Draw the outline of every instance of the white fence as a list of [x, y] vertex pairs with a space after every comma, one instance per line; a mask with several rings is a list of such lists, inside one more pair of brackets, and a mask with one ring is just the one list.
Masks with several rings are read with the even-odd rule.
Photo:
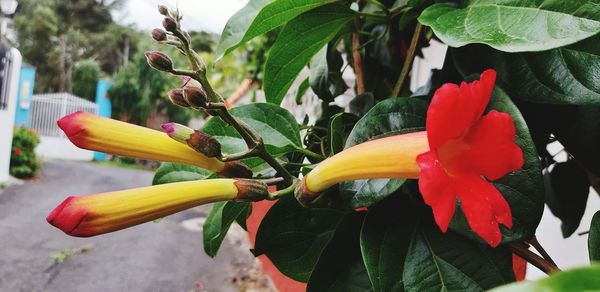
[[43, 158], [53, 158], [73, 160], [83, 160], [88, 161], [93, 159], [93, 152], [77, 148], [69, 141], [57, 125], [57, 121], [64, 116], [77, 111], [85, 111], [96, 114], [99, 107], [94, 103], [68, 93], [53, 93], [49, 94], [33, 95], [31, 99], [31, 110], [30, 121], [31, 128], [38, 132], [41, 137], [41, 144], [36, 148], [36, 152]]

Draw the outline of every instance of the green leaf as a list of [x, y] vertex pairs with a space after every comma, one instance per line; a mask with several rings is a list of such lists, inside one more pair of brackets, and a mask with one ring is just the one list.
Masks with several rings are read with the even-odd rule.
[[297, 91], [296, 93], [295, 100], [297, 105], [301, 105], [302, 103], [302, 99], [304, 95], [310, 86], [308, 77], [307, 79], [306, 77], [299, 86]]
[[311, 10], [289, 21], [280, 34], [270, 50], [265, 64], [264, 75], [264, 89], [267, 101], [279, 105], [298, 74], [314, 55], [333, 38], [343, 26], [351, 21], [354, 16], [354, 12], [345, 6], [341, 5], [331, 4]]
[[[278, 155], [301, 150], [302, 146], [299, 133], [299, 127], [294, 117], [286, 110], [276, 105], [264, 103], [255, 103], [236, 107], [230, 110], [231, 114], [261, 134], [267, 150], [271, 155]], [[221, 142], [223, 154], [231, 154], [243, 151], [247, 149], [246, 145], [244, 141], [234, 128], [225, 123], [219, 118], [213, 118], [206, 123], [202, 130], [211, 135]], [[264, 166], [264, 162], [256, 158], [252, 158], [243, 161], [250, 167], [260, 169], [261, 165]]]
[[460, 47], [468, 44], [477, 43], [486, 44], [498, 50], [508, 52], [539, 51], [556, 48], [574, 43], [592, 36], [600, 32], [600, 8], [598, 1], [582, 0], [560, 1], [547, 0], [535, 1], [501, 0], [469, 0], [463, 8], [456, 8], [449, 4], [434, 4], [425, 9], [418, 19], [423, 24], [431, 27], [437, 36], [446, 44], [453, 47]]
[[236, 221], [244, 230], [248, 231], [247, 226], [247, 220], [250, 216], [252, 213], [252, 204], [248, 204], [249, 207], [244, 210], [237, 218], [236, 216]]
[[242, 44], [258, 36], [268, 32], [288, 22], [299, 15], [307, 11], [328, 3], [338, 2], [340, 0], [304, 0], [299, 2], [294, 0], [251, 0], [248, 4], [229, 19], [221, 35], [220, 41], [217, 47], [217, 59], [221, 58]]
[[346, 113], [338, 113], [330, 118], [329, 123], [329, 127], [328, 140], [330, 144], [330, 155], [333, 155], [343, 150], [344, 148], [345, 142], [354, 124], [358, 121], [358, 117], [352, 114]]
[[365, 266], [361, 256], [360, 244], [360, 232], [362, 223], [366, 212], [352, 212], [345, 216], [338, 226], [333, 236], [327, 246], [323, 251], [307, 285], [307, 291], [370, 291], [372, 285], [368, 277]]
[[563, 163], [556, 163], [550, 172], [545, 178], [549, 179], [549, 186], [547, 183], [546, 202], [552, 213], [562, 221], [561, 228], [564, 238], [571, 236], [579, 226], [585, 211], [589, 193], [590, 183], [588, 174], [577, 165], [576, 161], [571, 159]]
[[194, 166], [182, 164], [172, 163], [162, 163], [159, 168], [155, 172], [152, 184], [155, 185], [177, 182], [185, 181], [200, 180], [209, 178], [217, 176], [216, 174], [208, 170], [204, 169]]
[[243, 215], [247, 217], [252, 204], [245, 202], [239, 202], [229, 201], [227, 202], [221, 202], [215, 203], [203, 226], [203, 235], [204, 249], [205, 253], [211, 257], [215, 257], [231, 225], [237, 218]]
[[587, 267], [561, 272], [552, 273], [550, 277], [541, 279], [536, 281], [526, 281], [503, 286], [492, 290], [489, 292], [525, 292], [538, 291], [551, 292], [574, 291], [596, 291], [600, 290], [600, 267], [599, 265], [592, 265], [591, 267]]
[[600, 261], [600, 211], [597, 211], [594, 215], [592, 219], [590, 227], [590, 231], [588, 239], [588, 248], [590, 261]]
[[[427, 106], [426, 102], [417, 98], [391, 98], [383, 101], [374, 106], [367, 114], [356, 123], [346, 142], [345, 149], [366, 141], [386, 136], [423, 130], [425, 125]], [[369, 206], [381, 200], [398, 189], [404, 183], [405, 179], [369, 179], [365, 180], [350, 181], [340, 184], [340, 188], [343, 197], [348, 199], [350, 206], [354, 208]]]
[[481, 291], [514, 281], [514, 276], [512, 268], [512, 257], [510, 252], [504, 248], [491, 248], [486, 245], [477, 243], [450, 231], [444, 234], [439, 231], [438, 227], [430, 223], [420, 222], [412, 235], [404, 264], [403, 277], [405, 291]]
[[297, 281], [307, 282], [324, 248], [331, 238], [337, 226], [344, 214], [339, 210], [327, 208], [303, 208], [293, 196], [287, 196], [282, 198], [268, 211], [260, 225], [256, 238], [254, 255], [266, 254], [276, 267], [285, 275]]
[[372, 283], [374, 291], [404, 291], [402, 274], [404, 269], [404, 264], [413, 231], [414, 231], [418, 214], [415, 209], [410, 205], [405, 196], [390, 196], [370, 209], [363, 224], [361, 232], [361, 248], [364, 261]]
[[341, 69], [344, 63], [341, 55], [334, 47], [332, 48], [328, 45], [326, 45], [318, 51], [310, 61], [309, 65], [310, 71], [309, 80], [310, 86], [315, 94], [322, 100], [330, 102], [337, 96], [344, 93], [348, 88], [342, 76]]
[[[509, 229], [500, 226], [503, 235], [502, 242], [514, 242], [526, 240], [535, 234], [536, 229], [541, 219], [544, 207], [544, 198], [545, 190], [542, 175], [542, 168], [536, 148], [531, 138], [528, 127], [518, 109], [500, 88], [496, 87], [493, 92], [492, 97], [488, 106], [488, 110], [493, 109], [510, 114], [514, 122], [516, 130], [516, 143], [522, 149], [525, 162], [522, 168], [492, 183], [500, 191], [509, 204], [512, 212], [513, 220], [513, 227]], [[480, 240], [470, 229], [462, 212], [458, 208], [451, 225], [452, 229], [475, 239]]]
[[527, 101], [540, 103], [589, 105], [600, 105], [600, 84], [597, 77], [600, 72], [600, 34], [580, 42], [569, 46], [542, 52], [510, 54], [499, 52], [483, 46], [470, 46], [459, 49], [451, 50], [452, 56], [463, 75], [479, 72], [490, 67], [495, 68], [499, 74], [499, 78], [508, 85], [507, 89], [511, 96]]

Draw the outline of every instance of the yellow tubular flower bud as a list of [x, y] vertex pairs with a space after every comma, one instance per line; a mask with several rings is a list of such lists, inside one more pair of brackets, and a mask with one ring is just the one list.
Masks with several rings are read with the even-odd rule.
[[212, 179], [205, 180], [182, 182], [110, 192], [78, 197], [73, 196], [69, 197], [53, 210], [47, 218], [48, 222], [71, 236], [88, 237], [119, 230], [150, 221], [200, 205], [214, 202], [230, 200], [244, 200], [248, 197], [253, 197], [259, 199], [257, 195], [249, 194], [253, 190], [259, 194], [263, 190], [259, 188], [251, 189], [238, 187], [237, 179]]
[[216, 172], [222, 172], [226, 164], [215, 158], [209, 158], [185, 145], [174, 140], [162, 132], [139, 126], [115, 120], [101, 117], [81, 111], [66, 116], [58, 121], [58, 125], [65, 133], [71, 142], [80, 148], [112, 154], [137, 158], [170, 162], [190, 164]]
[[420, 154], [429, 150], [427, 135], [425, 131], [386, 137], [366, 142], [347, 149], [325, 160], [304, 177], [304, 181], [300, 186], [304, 192], [316, 194], [325, 190], [335, 184], [345, 181], [363, 179], [388, 178], [418, 178], [420, 170], [416, 162], [416, 157]]

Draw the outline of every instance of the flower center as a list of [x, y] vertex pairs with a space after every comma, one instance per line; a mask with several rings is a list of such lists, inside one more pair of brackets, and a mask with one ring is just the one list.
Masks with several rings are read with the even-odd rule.
[[464, 160], [467, 157], [464, 157], [464, 153], [471, 148], [465, 141], [461, 138], [451, 140], [446, 143], [439, 148], [437, 150], [438, 157], [445, 169], [448, 175], [452, 177], [456, 176], [461, 173], [465, 173], [465, 165]]

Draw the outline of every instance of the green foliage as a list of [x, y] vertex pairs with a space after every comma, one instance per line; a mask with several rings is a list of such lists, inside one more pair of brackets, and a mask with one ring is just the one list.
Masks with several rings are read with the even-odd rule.
[[590, 267], [579, 268], [561, 272], [554, 273], [549, 276], [551, 277], [533, 281], [526, 281], [507, 285], [491, 290], [491, 292], [518, 292], [541, 291], [555, 292], [572, 291], [595, 291], [600, 289], [600, 277], [597, 276], [600, 272], [600, 266], [596, 265]]
[[590, 261], [600, 261], [600, 211], [597, 211], [594, 215], [591, 222], [590, 231], [588, 239], [588, 245], [589, 257]]
[[473, 43], [481, 43], [486, 44], [498, 50], [509, 52], [540, 51], [556, 48], [571, 44], [597, 34], [600, 30], [600, 10], [595, 2], [586, 0], [560, 1], [545, 0], [541, 1], [503, 1], [471, 0], [462, 8], [457, 8], [449, 4], [435, 4], [428, 7], [419, 17], [419, 21], [425, 25], [431, 26], [438, 37], [447, 45], [457, 47]]
[[216, 256], [217, 252], [223, 241], [232, 223], [241, 217], [245, 221], [250, 214], [252, 207], [250, 203], [242, 202], [235, 202], [231, 201], [229, 202], [221, 202], [215, 203], [210, 213], [206, 219], [203, 229], [203, 234], [204, 250], [206, 254], [212, 257]]
[[72, 76], [73, 82], [73, 86], [72, 91], [74, 95], [93, 101], [95, 101], [97, 83], [100, 77], [101, 73], [100, 67], [97, 63], [89, 61], [83, 61], [76, 65], [76, 66]]
[[335, 37], [340, 30], [353, 19], [354, 14], [353, 11], [343, 6], [335, 4], [323, 6], [303, 14], [287, 23], [270, 50], [265, 64], [264, 87], [266, 98], [269, 103], [280, 104], [297, 75], [302, 69], [319, 50]]
[[[91, 0], [69, 1], [45, 0], [25, 0], [19, 2], [19, 8], [14, 18], [14, 25], [20, 50], [25, 62], [36, 66], [38, 78], [36, 85], [36, 92], [50, 92], [71, 91], [73, 86], [71, 78], [77, 63], [82, 60], [90, 58], [97, 59], [105, 73], [112, 74], [137, 51], [135, 45], [118, 45], [129, 38], [115, 32], [121, 28], [112, 21], [111, 10], [117, 8], [122, 1], [99, 1]], [[120, 53], [124, 56], [119, 58], [115, 56]]]
[[27, 179], [35, 177], [38, 173], [41, 167], [41, 160], [36, 156], [35, 151], [36, 146], [40, 143], [39, 135], [32, 130], [24, 127], [18, 127], [14, 129], [12, 142], [10, 168], [9, 171], [12, 176], [23, 179]]

